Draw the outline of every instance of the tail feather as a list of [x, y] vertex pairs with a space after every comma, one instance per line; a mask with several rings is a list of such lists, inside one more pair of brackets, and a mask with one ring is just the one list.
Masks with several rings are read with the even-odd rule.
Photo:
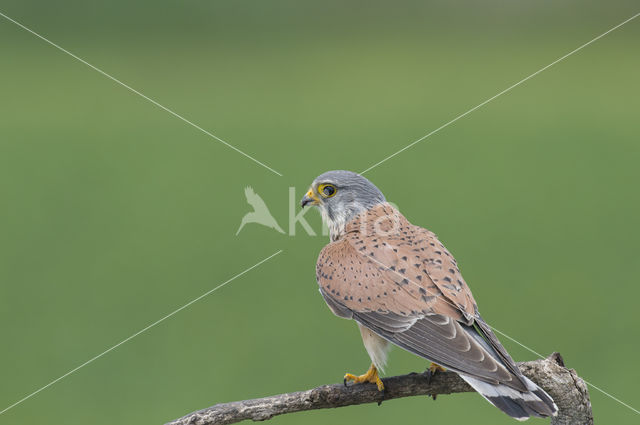
[[519, 391], [503, 384], [492, 384], [464, 374], [459, 375], [489, 402], [510, 416], [518, 420], [523, 421], [532, 416], [539, 417], [544, 417], [555, 416], [557, 413], [557, 407], [549, 395], [543, 390], [526, 377], [521, 376], [530, 391], [526, 392]]

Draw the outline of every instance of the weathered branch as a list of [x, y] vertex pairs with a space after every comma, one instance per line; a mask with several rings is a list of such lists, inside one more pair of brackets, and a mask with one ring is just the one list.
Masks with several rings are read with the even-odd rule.
[[[345, 386], [341, 384], [327, 385], [304, 391], [283, 394], [267, 397], [219, 404], [187, 415], [166, 425], [197, 425], [230, 424], [249, 419], [256, 421], [267, 420], [277, 415], [317, 409], [332, 408], [383, 401], [403, 397], [436, 394], [446, 394], [475, 391], [454, 372], [439, 372], [429, 381], [424, 372], [386, 378], [383, 380], [386, 389], [384, 394], [379, 392], [374, 384], [364, 384]], [[554, 425], [593, 425], [591, 405], [586, 385], [574, 370], [565, 368], [561, 356], [555, 352], [547, 358], [518, 364], [521, 371], [545, 390], [555, 401], [559, 409], [559, 414], [550, 421]]]

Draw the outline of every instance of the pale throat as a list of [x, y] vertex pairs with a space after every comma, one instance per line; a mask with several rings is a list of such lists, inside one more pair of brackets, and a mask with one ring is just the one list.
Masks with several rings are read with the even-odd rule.
[[335, 241], [341, 238], [346, 232], [346, 227], [349, 222], [362, 212], [367, 211], [365, 206], [356, 204], [355, 205], [351, 205], [347, 208], [333, 208], [330, 213], [327, 207], [323, 206], [320, 207], [322, 218], [329, 230], [331, 241]]

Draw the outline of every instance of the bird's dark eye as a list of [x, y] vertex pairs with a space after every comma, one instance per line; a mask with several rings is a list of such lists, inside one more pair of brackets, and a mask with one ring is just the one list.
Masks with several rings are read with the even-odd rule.
[[323, 197], [328, 198], [334, 196], [337, 190], [335, 186], [331, 184], [323, 184], [318, 187], [318, 191]]

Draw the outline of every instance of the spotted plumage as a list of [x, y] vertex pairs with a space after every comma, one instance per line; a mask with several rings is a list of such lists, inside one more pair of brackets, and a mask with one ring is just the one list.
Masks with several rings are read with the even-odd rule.
[[551, 398], [521, 373], [509, 355], [480, 315], [475, 300], [461, 274], [455, 259], [432, 232], [412, 224], [396, 209], [387, 203], [381, 192], [364, 177], [347, 171], [332, 171], [318, 177], [303, 200], [303, 206], [310, 204], [319, 206], [331, 232], [331, 241], [320, 253], [316, 268], [316, 276], [322, 295], [330, 308], [337, 316], [355, 320], [359, 325], [365, 346], [373, 362], [372, 369], [360, 377], [346, 375], [357, 382], [376, 382], [382, 387], [376, 372], [384, 367], [389, 343], [457, 372], [490, 402], [514, 418], [524, 420], [531, 416], [544, 417], [554, 415], [557, 409]]

